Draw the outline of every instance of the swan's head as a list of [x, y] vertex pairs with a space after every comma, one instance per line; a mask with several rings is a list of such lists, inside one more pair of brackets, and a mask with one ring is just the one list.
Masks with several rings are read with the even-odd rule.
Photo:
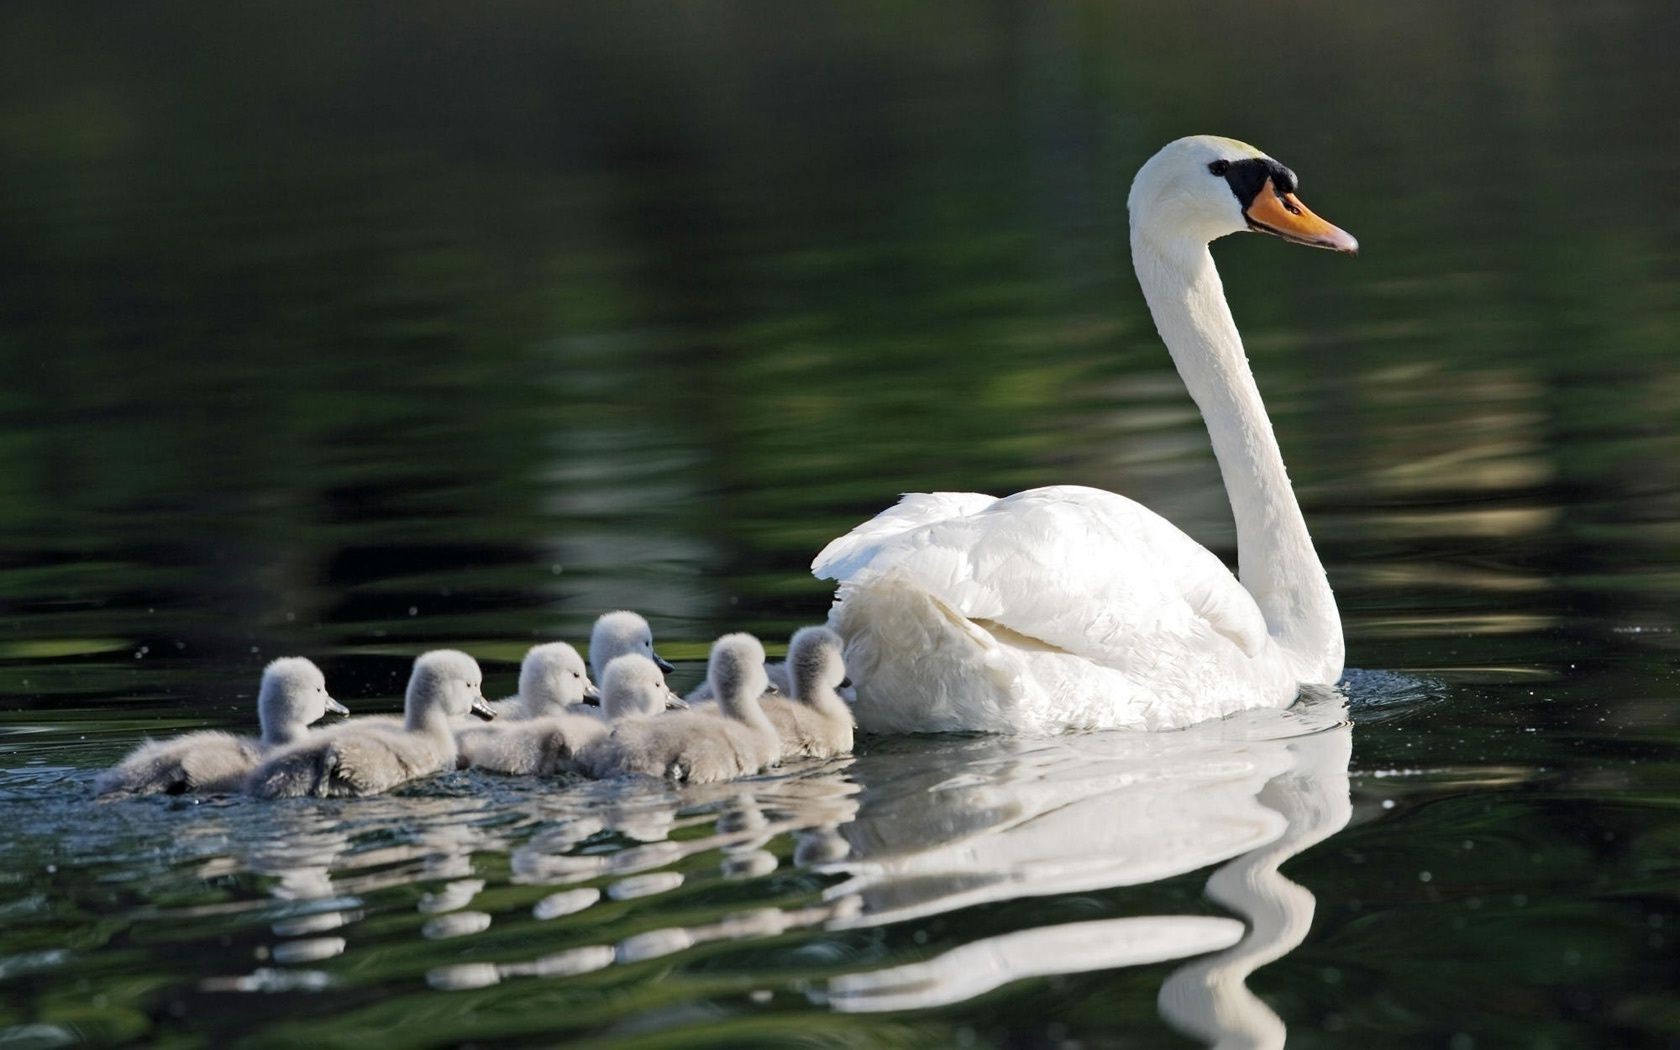
[[482, 694], [482, 673], [476, 661], [465, 653], [453, 650], [434, 650], [423, 654], [415, 660], [406, 695], [405, 710], [411, 724], [418, 718], [438, 711], [450, 718], [459, 718], [470, 713], [486, 720], [494, 719], [495, 715]]
[[522, 661], [519, 679], [519, 697], [528, 717], [535, 718], [562, 713], [568, 708], [584, 703], [587, 698], [600, 698], [597, 689], [589, 679], [585, 663], [573, 646], [563, 642], [555, 642], [535, 646], [529, 650]]
[[285, 657], [271, 661], [263, 671], [258, 699], [259, 717], [265, 739], [289, 736], [293, 730], [314, 723], [329, 713], [348, 715], [350, 711], [328, 694], [323, 673], [312, 661], [301, 657]]
[[1127, 201], [1134, 237], [1162, 244], [1183, 240], [1199, 245], [1244, 230], [1266, 233], [1297, 243], [1354, 254], [1359, 248], [1354, 237], [1315, 215], [1297, 198], [1298, 180], [1291, 170], [1253, 147], [1233, 139], [1207, 135], [1185, 137], [1168, 144], [1145, 163], [1135, 178]]
[[592, 629], [589, 648], [590, 667], [598, 679], [604, 683], [605, 667], [617, 657], [629, 653], [635, 653], [651, 659], [664, 673], [674, 670], [673, 666], [659, 656], [654, 650], [651, 628], [643, 617], [633, 611], [621, 610], [599, 616]]
[[800, 629], [791, 638], [788, 656], [788, 665], [794, 698], [804, 702], [826, 691], [833, 691], [848, 685], [843, 656], [843, 643], [838, 634], [826, 627], [814, 626]]
[[640, 654], [630, 653], [616, 657], [607, 667], [603, 678], [602, 699], [603, 711], [609, 720], [656, 715], [666, 708], [687, 705], [673, 694], [666, 683], [663, 674], [650, 658]]
[[736, 633], [721, 637], [713, 644], [708, 663], [708, 682], [722, 710], [733, 715], [750, 710], [765, 692], [774, 692], [765, 667], [766, 656], [762, 644], [752, 634]]

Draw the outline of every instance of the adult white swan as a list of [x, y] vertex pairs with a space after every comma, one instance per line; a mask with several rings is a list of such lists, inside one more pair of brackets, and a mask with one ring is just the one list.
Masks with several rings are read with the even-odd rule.
[[975, 493], [914, 494], [826, 546], [813, 563], [814, 574], [840, 582], [829, 623], [846, 639], [845, 662], [857, 684], [858, 725], [873, 732], [977, 731], [1043, 733], [1073, 728], [1168, 729], [1252, 707], [1288, 705], [1303, 683], [1334, 683], [1341, 675], [1345, 650], [1337, 608], [1299, 508], [1208, 247], [1213, 239], [1249, 229], [1344, 253], [1358, 250], [1354, 238], [1312, 214], [1295, 196], [1295, 174], [1256, 149], [1233, 139], [1198, 135], [1172, 142], [1144, 164], [1128, 198], [1134, 267], [1159, 332], [1207, 425], [1234, 513], [1241, 582], [1217, 558], [1163, 518], [1121, 495], [1079, 486], [1048, 486], [1001, 499]]

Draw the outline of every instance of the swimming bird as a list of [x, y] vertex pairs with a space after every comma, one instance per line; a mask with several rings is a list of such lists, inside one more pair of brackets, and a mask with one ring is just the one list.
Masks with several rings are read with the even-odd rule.
[[[851, 752], [854, 740], [854, 720], [848, 703], [839, 691], [852, 685], [846, 674], [840, 637], [827, 627], [806, 627], [796, 632], [790, 641], [787, 661], [766, 666], [771, 678], [771, 691], [760, 698], [761, 707], [779, 734], [783, 757], [830, 757]], [[790, 684], [786, 695], [777, 695], [781, 690], [773, 672], [779, 669]], [[707, 698], [694, 703], [708, 703], [711, 690], [707, 687]]]
[[783, 757], [800, 756], [826, 758], [851, 752], [854, 741], [854, 719], [849, 705], [837, 691], [850, 685], [843, 659], [843, 640], [827, 627], [805, 627], [796, 632], [791, 639], [786, 664], [792, 683], [792, 697], [771, 697], [762, 701], [766, 713], [779, 732]]
[[590, 701], [599, 701], [600, 693], [589, 677], [587, 667], [575, 648], [565, 642], [551, 642], [531, 647], [522, 660], [517, 695], [490, 702], [498, 721], [532, 719], [565, 713]]
[[1165, 519], [1123, 496], [1073, 484], [1034, 489], [1001, 499], [977, 493], [915, 493], [826, 546], [812, 563], [815, 575], [839, 582], [828, 622], [846, 641], [845, 660], [859, 684], [855, 714], [861, 727], [874, 732], [960, 731], [1047, 733], [1076, 728], [1168, 729], [1252, 707], [1286, 707], [1304, 684], [1333, 684], [1342, 674], [1345, 647], [1336, 602], [1314, 548], [1209, 251], [1209, 242], [1228, 234], [1255, 230], [1309, 246], [1354, 254], [1356, 239], [1315, 215], [1298, 199], [1295, 173], [1251, 145], [1203, 134], [1174, 141], [1145, 162], [1128, 197], [1134, 269], [1159, 332], [1208, 429], [1235, 518], [1240, 576]]
[[729, 634], [714, 642], [707, 671], [719, 701], [718, 712], [682, 711], [614, 726], [610, 736], [589, 748], [584, 757], [584, 771], [598, 778], [640, 774], [698, 783], [716, 782], [756, 773], [780, 760], [780, 741], [775, 728], [767, 719], [757, 700], [768, 686], [762, 643], [749, 634]]
[[668, 673], [676, 669], [655, 651], [651, 629], [646, 619], [634, 611], [620, 610], [601, 615], [593, 625], [589, 645], [589, 664], [591, 672], [597, 681], [603, 680], [606, 667], [617, 657], [626, 653], [638, 653], [651, 659], [663, 673]]
[[416, 658], [406, 692], [404, 721], [401, 727], [387, 722], [352, 721], [275, 752], [253, 771], [246, 783], [246, 792], [262, 798], [357, 796], [378, 794], [413, 779], [456, 768], [457, 747], [451, 719], [471, 712], [487, 719], [495, 717], [482, 695], [482, 675], [477, 663], [467, 654], [452, 650], [433, 650]]
[[[576, 708], [566, 713], [460, 731], [457, 735], [462, 758], [472, 767], [513, 775], [549, 775], [580, 770], [580, 756], [589, 745], [606, 737], [613, 723], [656, 715], [663, 711], [671, 694], [661, 671], [648, 657], [629, 652], [614, 659], [606, 668], [600, 709]], [[592, 717], [598, 709], [605, 717]]]
[[314, 663], [303, 657], [284, 657], [270, 662], [263, 670], [258, 698], [260, 736], [255, 738], [216, 731], [196, 731], [169, 740], [144, 742], [119, 764], [101, 774], [95, 782], [95, 794], [212, 794], [238, 791], [244, 780], [266, 752], [306, 738], [309, 726], [329, 713], [348, 715], [348, 710], [327, 693], [324, 675]]

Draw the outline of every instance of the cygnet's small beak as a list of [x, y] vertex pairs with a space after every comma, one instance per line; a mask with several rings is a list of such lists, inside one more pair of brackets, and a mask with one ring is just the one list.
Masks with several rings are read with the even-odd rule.
[[664, 673], [670, 673], [676, 670], [675, 666], [660, 656], [657, 652], [653, 652], [652, 658], [657, 667]]
[[583, 701], [586, 705], [593, 706], [599, 706], [601, 697], [600, 689], [592, 682], [586, 681], [583, 693]]
[[853, 687], [853, 683], [848, 674], [848, 676], [843, 677], [839, 684], [838, 688], [844, 689]]
[[667, 710], [687, 710], [691, 707], [688, 702], [673, 692], [668, 692], [667, 694], [665, 706]]
[[1357, 254], [1359, 245], [1354, 237], [1316, 215], [1292, 193], [1277, 193], [1272, 179], [1268, 178], [1244, 212], [1250, 229], [1276, 236], [1292, 242], [1349, 254]]
[[782, 692], [775, 682], [771, 681], [767, 681], [765, 695], [780, 696]]
[[482, 696], [474, 697], [470, 712], [474, 716], [486, 721], [493, 721], [496, 717], [496, 712]]
[[327, 714], [333, 714], [347, 716], [351, 713], [348, 708], [334, 698], [328, 697], [325, 701], [325, 710]]

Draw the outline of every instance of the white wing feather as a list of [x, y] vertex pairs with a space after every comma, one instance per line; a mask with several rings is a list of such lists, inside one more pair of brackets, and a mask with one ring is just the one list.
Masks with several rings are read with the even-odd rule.
[[[1266, 670], [1276, 652], [1257, 604], [1220, 561], [1166, 520], [1123, 496], [1083, 486], [1033, 489], [1007, 498], [948, 493], [914, 495], [829, 545], [815, 560], [813, 572], [842, 583], [832, 619], [848, 642], [847, 661], [860, 685], [858, 717], [864, 728], [891, 731], [967, 729], [1046, 731], [1076, 727], [1166, 728], [1259, 703], [1286, 703], [1294, 684]], [[869, 663], [873, 681], [854, 662]]]

